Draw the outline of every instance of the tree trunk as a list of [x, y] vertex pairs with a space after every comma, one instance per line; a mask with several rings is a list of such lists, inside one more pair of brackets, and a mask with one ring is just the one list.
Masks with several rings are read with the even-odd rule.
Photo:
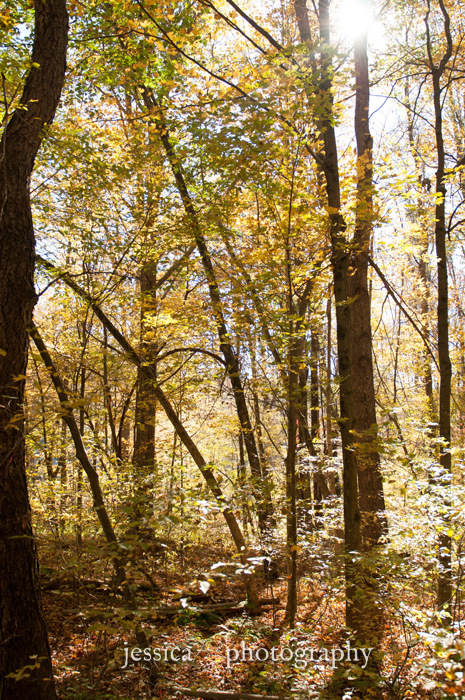
[[60, 477], [60, 503], [59, 507], [60, 511], [59, 530], [61, 538], [64, 535], [66, 526], [66, 519], [64, 515], [66, 509], [69, 496], [67, 491], [68, 487], [67, 462], [66, 439], [66, 424], [60, 420], [61, 424], [60, 451], [58, 461], [58, 465]]
[[[77, 495], [76, 504], [77, 508], [76, 531], [76, 541], [78, 552], [82, 547], [82, 522], [83, 500], [83, 469], [81, 461], [78, 459], [77, 476]], [[85, 414], [83, 402], [85, 398], [86, 370], [84, 359], [86, 325], [84, 322], [83, 329], [83, 339], [82, 362], [79, 375], [80, 379], [79, 395], [81, 401], [79, 409], [79, 433], [82, 441], [85, 430]]]
[[[337, 347], [340, 381], [340, 427], [343, 457], [343, 486], [345, 547], [346, 625], [357, 633], [363, 630], [363, 611], [361, 598], [356, 596], [358, 576], [357, 568], [350, 553], [361, 551], [360, 514], [358, 496], [357, 468], [353, 447], [352, 433], [354, 424], [350, 311], [348, 280], [349, 258], [348, 242], [345, 232], [346, 226], [342, 215], [337, 147], [333, 118], [332, 79], [332, 66], [331, 51], [323, 50], [321, 54], [321, 76], [317, 87], [321, 114], [320, 127], [323, 143], [323, 152], [318, 155], [318, 162], [324, 174], [329, 218], [329, 233], [331, 245], [331, 260], [336, 308], [337, 334]], [[318, 14], [321, 40], [326, 47], [330, 46], [329, 0], [320, 0]], [[295, 4], [297, 20], [302, 41], [309, 40], [309, 25], [305, 0], [297, 0]]]
[[[433, 89], [433, 95], [437, 159], [436, 184], [435, 237], [437, 264], [437, 315], [438, 353], [440, 377], [439, 404], [440, 465], [442, 473], [437, 480], [445, 493], [450, 487], [450, 477], [452, 469], [451, 452], [451, 387], [452, 369], [449, 350], [448, 284], [445, 199], [446, 195], [445, 172], [445, 148], [443, 132], [442, 111], [443, 96], [441, 86], [441, 79], [452, 54], [453, 46], [450, 31], [450, 19], [443, 3], [440, 2], [447, 44], [447, 48], [437, 67], [434, 62], [429, 20], [429, 9], [425, 19], [427, 38], [427, 46]], [[444, 494], [444, 515], [438, 543], [439, 550], [438, 555], [439, 570], [437, 604], [440, 611], [450, 614], [452, 591], [451, 553], [452, 539], [449, 533], [450, 507], [449, 498]], [[443, 620], [446, 625], [450, 624], [450, 617], [446, 616]]]
[[[27, 330], [31, 325], [33, 308], [36, 301], [33, 279], [34, 269], [34, 236], [29, 193], [29, 181], [45, 127], [52, 122], [58, 103], [65, 75], [68, 22], [65, 0], [35, 0], [35, 36], [32, 54], [32, 67], [27, 77], [21, 101], [25, 108], [16, 110], [5, 128], [1, 142], [0, 191], [0, 384], [2, 395], [0, 417], [0, 604], [0, 697], [4, 700], [49, 700], [56, 698], [46, 629], [41, 607], [37, 554], [32, 528], [26, 478], [23, 415], [24, 379], [27, 363]], [[27, 678], [6, 677], [32, 665]]]
[[[107, 511], [105, 505], [97, 473], [89, 459], [82, 438], [83, 433], [81, 420], [79, 427], [74, 417], [73, 411], [70, 407], [70, 398], [66, 390], [48, 351], [36, 327], [32, 327], [29, 332], [50, 374], [51, 380], [55, 387], [61, 407], [63, 421], [68, 427], [76, 449], [76, 456], [82, 469], [86, 472], [93, 496], [94, 506], [104, 534], [113, 551], [113, 562], [116, 574], [115, 585], [117, 586], [126, 581], [126, 577], [123, 562], [117, 551], [117, 539]], [[126, 582], [127, 599], [133, 599]]]
[[[430, 329], [429, 317], [431, 290], [431, 278], [428, 261], [429, 241], [428, 223], [425, 219], [425, 207], [423, 201], [424, 192], [420, 192], [417, 198], [417, 206], [416, 217], [421, 226], [419, 242], [422, 247], [418, 261], [418, 272], [421, 283], [421, 291], [420, 310], [424, 332], [429, 343]], [[430, 441], [429, 450], [432, 455], [433, 451], [433, 441], [436, 436], [436, 426], [438, 419], [434, 398], [433, 383], [433, 376], [431, 362], [431, 357], [426, 348], [422, 350], [423, 358], [422, 362], [423, 378], [427, 407], [428, 431], [428, 437]], [[424, 164], [420, 158], [415, 140], [414, 121], [415, 112], [410, 102], [410, 83], [407, 75], [406, 79], [404, 99], [407, 108], [406, 112], [407, 120], [408, 137], [411, 154], [415, 164], [419, 184], [428, 193], [432, 184], [429, 180], [425, 181], [422, 175]], [[397, 396], [394, 395], [394, 403]]]
[[362, 539], [365, 550], [369, 550], [387, 530], [383, 485], [377, 441], [375, 398], [373, 373], [371, 315], [371, 302], [368, 287], [368, 264], [373, 228], [373, 190], [372, 139], [369, 128], [369, 101], [370, 93], [367, 48], [367, 37], [365, 31], [354, 44], [355, 84], [356, 97], [355, 108], [355, 132], [357, 148], [357, 192], [356, 217], [349, 283], [351, 322], [353, 405], [356, 440], [361, 446], [356, 452], [359, 498], [361, 518]]
[[261, 417], [258, 392], [258, 379], [255, 340], [251, 338], [250, 333], [248, 333], [248, 343], [250, 356], [252, 379], [252, 386], [251, 386], [255, 427], [256, 440], [259, 452], [259, 458], [261, 473], [261, 488], [267, 513], [267, 524], [272, 529], [276, 528], [276, 519], [274, 515], [274, 510], [272, 496], [273, 486], [266, 451], [264, 445], [263, 438]]
[[108, 352], [108, 341], [106, 328], [104, 331], [103, 367], [103, 394], [104, 406], [110, 427], [111, 441], [111, 447], [114, 454], [117, 459], [121, 459], [120, 450], [113, 412], [110, 387], [108, 381], [108, 362], [107, 358]]
[[[333, 442], [332, 419], [332, 389], [331, 384], [332, 374], [331, 370], [332, 350], [332, 325], [331, 298], [328, 298], [327, 305], [327, 344], [326, 367], [326, 381], [325, 392], [326, 414], [326, 453], [329, 459], [333, 457]], [[329, 488], [332, 496], [338, 495], [336, 485], [337, 477], [337, 473], [332, 469], [329, 476]]]
[[157, 348], [154, 342], [147, 341], [146, 335], [150, 328], [147, 324], [147, 319], [153, 306], [156, 286], [156, 269], [154, 265], [149, 263], [142, 268], [140, 277], [141, 309], [140, 329], [141, 337], [141, 354], [144, 360], [144, 364], [138, 368], [136, 396], [134, 445], [133, 461], [134, 473], [135, 507], [134, 520], [139, 521], [144, 518], [144, 513], [150, 509], [148, 501], [151, 490], [149, 485], [153, 475], [155, 463], [155, 398], [153, 384], [156, 373], [156, 362]]
[[[288, 437], [287, 452], [285, 463], [286, 471], [286, 512], [287, 534], [288, 564], [288, 588], [286, 614], [289, 620], [290, 628], [294, 629], [297, 609], [297, 513], [296, 492], [297, 488], [296, 471], [296, 459], [297, 409], [296, 404], [298, 400], [299, 389], [298, 382], [298, 367], [293, 356], [294, 344], [292, 344], [289, 353], [289, 377], [287, 417], [288, 417], [287, 426]], [[292, 339], [292, 329], [293, 323], [291, 320], [290, 324], [291, 330], [289, 335]]]
[[[227, 502], [213, 472], [182, 424], [169, 400], [156, 382], [153, 375], [153, 384], [155, 396], [177, 433], [180, 439], [187, 449], [221, 508], [223, 514], [241, 559], [241, 563], [246, 567], [250, 566], [250, 555], [244, 537], [232, 509]], [[143, 360], [127, 340], [104, 313], [96, 301], [90, 297], [70, 276], [62, 275], [63, 281], [87, 301], [95, 314], [125, 352], [129, 361], [137, 367], [142, 366]], [[255, 575], [246, 575], [245, 580], [248, 593], [249, 605], [253, 608], [258, 606], [258, 593]], [[49, 270], [54, 270], [54, 266], [38, 256], [44, 266]]]
[[205, 237], [201, 228], [198, 217], [171, 140], [161, 107], [154, 98], [151, 90], [145, 89], [143, 93], [144, 103], [152, 116], [169, 163], [195, 240], [209, 288], [210, 301], [215, 322], [221, 351], [224, 357], [235, 400], [237, 412], [243, 434], [254, 486], [257, 494], [257, 513], [261, 532], [265, 533], [270, 523], [272, 513], [272, 504], [268, 493], [262, 486], [262, 477], [258, 450], [245, 396], [238, 357], [232, 346], [226, 322], [220, 290]]

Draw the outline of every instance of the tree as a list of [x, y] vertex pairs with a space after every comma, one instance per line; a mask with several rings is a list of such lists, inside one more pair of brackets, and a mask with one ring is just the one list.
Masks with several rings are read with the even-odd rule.
[[[357, 148], [356, 175], [357, 189], [355, 222], [349, 276], [349, 286], [351, 321], [351, 369], [353, 385], [353, 401], [355, 441], [359, 445], [356, 451], [358, 486], [363, 546], [369, 551], [387, 531], [383, 484], [377, 440], [377, 427], [372, 349], [371, 302], [368, 286], [368, 261], [373, 240], [374, 213], [373, 208], [373, 143], [369, 123], [370, 87], [366, 29], [354, 42], [355, 96], [354, 128]], [[366, 1], [363, 8], [368, 16], [371, 5]]]
[[[446, 222], [446, 160], [443, 129], [443, 117], [442, 100], [444, 91], [448, 89], [449, 83], [442, 85], [442, 79], [446, 71], [450, 73], [449, 62], [453, 54], [453, 42], [450, 26], [450, 17], [443, 0], [439, 0], [439, 6], [442, 17], [446, 46], [441, 56], [436, 58], [432, 42], [430, 21], [431, 7], [429, 2], [425, 20], [427, 41], [428, 65], [432, 79], [437, 162], [436, 177], [435, 241], [437, 260], [437, 328], [440, 383], [439, 396], [439, 437], [441, 438], [440, 461], [442, 472], [438, 482], [448, 488], [452, 469], [451, 454], [451, 389], [452, 369], [449, 350], [449, 297], [447, 264], [448, 260], [446, 242], [447, 231]], [[452, 539], [448, 531], [448, 504], [447, 499], [444, 505], [445, 515], [439, 538], [439, 556], [438, 609], [450, 614], [452, 591], [451, 557]]]
[[25, 468], [24, 425], [23, 409], [28, 337], [27, 332], [32, 323], [32, 314], [36, 299], [34, 288], [34, 236], [29, 193], [29, 182], [38, 149], [57, 108], [65, 73], [68, 25], [65, 0], [35, 0], [34, 5], [35, 15], [34, 44], [31, 57], [31, 68], [27, 77], [20, 102], [6, 125], [1, 142], [0, 195], [0, 381], [2, 400], [0, 419], [0, 518], [2, 525], [0, 535], [0, 611], [1, 627], [0, 650], [0, 695], [3, 700], [14, 700], [27, 697], [33, 700], [48, 700], [56, 697], [47, 634], [41, 608], [36, 545], [33, 535]]

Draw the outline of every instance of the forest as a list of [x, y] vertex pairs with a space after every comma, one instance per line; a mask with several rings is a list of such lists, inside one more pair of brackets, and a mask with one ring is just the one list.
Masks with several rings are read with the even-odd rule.
[[465, 698], [465, 263], [465, 12], [455, 0], [0, 0], [0, 100], [2, 111], [0, 150], [0, 700], [131, 700], [156, 697], [225, 700]]

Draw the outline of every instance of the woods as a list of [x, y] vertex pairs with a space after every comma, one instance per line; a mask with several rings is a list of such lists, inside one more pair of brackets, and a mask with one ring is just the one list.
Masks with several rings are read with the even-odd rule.
[[148, 0], [3, 2], [0, 13], [3, 126], [0, 153], [0, 372], [2, 391], [0, 458], [0, 699], [199, 697], [443, 698], [463, 696], [463, 604], [465, 347], [463, 298], [463, 169], [465, 165], [464, 18], [460, 3], [427, 0], [376, 4], [368, 0], [318, 1]]

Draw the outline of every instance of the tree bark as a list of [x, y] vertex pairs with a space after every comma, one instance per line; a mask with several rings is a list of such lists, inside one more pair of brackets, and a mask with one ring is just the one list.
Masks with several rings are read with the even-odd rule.
[[365, 31], [354, 43], [355, 91], [355, 131], [357, 150], [357, 190], [356, 217], [349, 284], [351, 327], [354, 428], [356, 432], [356, 443], [361, 446], [356, 452], [359, 498], [361, 518], [362, 539], [365, 550], [369, 550], [387, 530], [383, 485], [377, 441], [375, 397], [373, 374], [371, 312], [371, 302], [368, 287], [368, 264], [373, 228], [373, 175], [372, 152], [373, 142], [369, 127], [369, 102], [370, 92], [367, 50], [367, 36]]
[[[46, 127], [53, 121], [65, 75], [68, 22], [65, 0], [35, 0], [35, 36], [31, 59], [32, 67], [27, 77], [21, 100], [22, 107], [14, 112], [3, 133], [0, 146], [0, 365], [0, 523], [0, 697], [4, 700], [49, 700], [56, 698], [47, 633], [41, 607], [37, 553], [33, 534], [26, 478], [23, 411], [25, 376], [27, 363], [27, 330], [30, 326], [36, 298], [33, 281], [34, 269], [34, 237], [29, 190], [29, 183], [37, 153]], [[7, 677], [30, 665], [29, 676]]]
[[156, 359], [156, 348], [154, 344], [146, 340], [147, 326], [147, 316], [151, 306], [156, 283], [156, 271], [153, 265], [147, 264], [142, 268], [140, 278], [140, 289], [142, 298], [141, 321], [141, 354], [151, 371], [144, 366], [138, 369], [138, 379], [136, 399], [134, 453], [133, 459], [135, 470], [136, 492], [146, 477], [153, 472], [155, 455], [155, 442], [154, 409], [155, 401], [152, 384], [153, 380], [151, 375], [155, 368], [153, 363]]
[[[357, 633], [363, 631], [363, 611], [361, 597], [356, 597], [358, 573], [351, 553], [361, 551], [360, 514], [358, 496], [357, 466], [353, 449], [353, 435], [354, 421], [350, 311], [348, 280], [349, 262], [349, 251], [347, 237], [345, 233], [346, 226], [341, 211], [340, 181], [336, 139], [333, 117], [332, 80], [332, 62], [330, 50], [321, 50], [320, 79], [317, 86], [321, 114], [319, 128], [323, 142], [323, 152], [318, 155], [318, 162], [324, 174], [329, 221], [329, 230], [337, 328], [337, 347], [340, 381], [339, 389], [340, 415], [339, 421], [343, 456], [343, 490], [345, 546], [346, 625]], [[318, 14], [321, 40], [326, 47], [330, 46], [329, 0], [320, 0]], [[305, 37], [309, 24], [305, 19], [306, 3], [299, 1], [296, 15], [301, 38]]]
[[140, 329], [141, 338], [140, 351], [145, 363], [138, 367], [136, 393], [134, 447], [133, 459], [134, 477], [134, 520], [139, 522], [143, 521], [150, 511], [151, 483], [155, 465], [155, 396], [153, 386], [156, 369], [157, 350], [156, 343], [147, 340], [147, 332], [151, 330], [146, 322], [155, 301], [156, 285], [156, 266], [149, 262], [142, 267], [140, 277], [141, 306]]
[[[452, 370], [449, 349], [448, 271], [447, 266], [446, 225], [445, 199], [446, 195], [445, 172], [445, 148], [443, 131], [441, 78], [452, 55], [453, 45], [450, 30], [450, 18], [442, 0], [439, 0], [447, 43], [447, 47], [438, 65], [434, 64], [429, 18], [429, 8], [425, 19], [427, 40], [427, 48], [433, 88], [437, 164], [436, 179], [435, 236], [437, 263], [437, 319], [439, 374], [440, 374], [439, 409], [440, 464], [442, 471], [438, 481], [446, 493], [450, 487], [450, 476], [452, 471], [451, 448], [451, 388]], [[452, 539], [449, 533], [450, 507], [449, 498], [444, 494], [444, 515], [438, 543], [438, 557], [439, 569], [437, 602], [439, 611], [447, 613], [443, 620], [446, 625], [450, 624], [450, 613], [452, 594], [452, 580], [451, 561]]]

